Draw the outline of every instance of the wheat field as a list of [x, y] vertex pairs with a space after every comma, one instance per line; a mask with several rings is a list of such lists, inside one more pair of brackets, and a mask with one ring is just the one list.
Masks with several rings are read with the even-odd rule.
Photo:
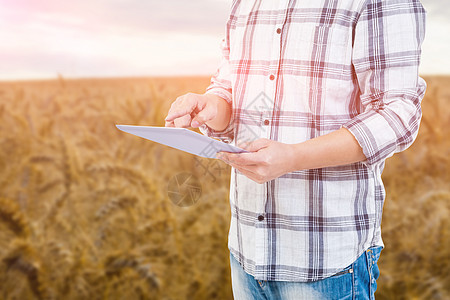
[[[121, 132], [115, 128], [115, 124], [149, 125], [162, 126], [171, 102], [178, 96], [188, 92], [203, 92], [210, 79], [198, 77], [172, 78], [138, 78], [67, 80], [60, 78], [56, 80], [27, 82], [5, 82], [0, 84], [0, 299], [232, 299], [227, 240], [230, 213], [228, 199], [230, 168], [218, 161], [219, 172], [209, 173], [209, 159], [197, 160], [191, 155]], [[450, 77], [427, 77], [428, 89], [423, 104], [423, 120], [418, 139], [411, 148], [388, 159], [383, 176], [387, 192], [382, 228], [386, 246], [379, 261], [381, 272], [376, 299], [450, 299], [450, 159]], [[171, 178], [183, 172], [193, 173], [202, 185], [202, 195], [195, 205], [184, 207], [174, 205], [168, 198], [167, 185]]]

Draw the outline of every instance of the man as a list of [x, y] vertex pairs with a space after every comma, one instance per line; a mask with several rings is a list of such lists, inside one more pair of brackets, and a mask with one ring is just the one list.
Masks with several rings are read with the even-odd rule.
[[230, 250], [233, 292], [235, 299], [373, 299], [378, 275], [377, 261], [383, 245], [380, 226], [385, 193], [381, 177], [386, 158], [409, 147], [416, 138], [421, 118], [421, 102], [427, 85], [417, 74], [425, 27], [425, 11], [419, 0], [319, 0], [237, 1], [233, 3], [223, 46], [223, 60], [204, 95], [190, 94], [179, 97], [172, 105], [166, 118], [166, 126], [199, 127], [203, 134], [237, 144], [251, 152], [239, 154], [220, 153], [218, 157], [232, 166], [230, 189], [231, 221], [228, 246]]

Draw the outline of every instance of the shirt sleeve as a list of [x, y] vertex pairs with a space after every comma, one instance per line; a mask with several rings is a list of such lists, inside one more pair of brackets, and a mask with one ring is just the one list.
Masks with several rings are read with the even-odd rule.
[[[232, 100], [232, 88], [230, 74], [229, 51], [230, 53], [228, 38], [222, 40], [221, 46], [222, 54], [222, 59], [216, 73], [212, 76], [210, 85], [206, 88], [206, 94], [214, 94], [224, 99], [233, 107]], [[232, 112], [230, 121], [228, 125], [224, 130], [220, 131], [216, 131], [204, 124], [199, 127], [201, 133], [210, 137], [217, 138], [226, 143], [231, 143], [234, 139], [234, 115]]]
[[425, 33], [425, 22], [426, 12], [418, 0], [368, 0], [365, 5], [356, 24], [354, 34], [352, 59], [360, 92], [360, 113], [342, 126], [352, 133], [362, 148], [367, 160], [363, 163], [372, 168], [394, 154], [404, 150], [410, 146], [417, 136], [422, 115], [421, 104], [426, 88], [426, 82], [417, 74], [420, 61], [421, 47]]

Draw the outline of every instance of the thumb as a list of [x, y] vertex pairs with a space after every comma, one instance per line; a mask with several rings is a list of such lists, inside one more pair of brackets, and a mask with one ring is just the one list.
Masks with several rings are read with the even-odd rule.
[[265, 138], [261, 138], [254, 141], [244, 143], [239, 145], [242, 148], [251, 152], [259, 151], [260, 150], [267, 147], [271, 141], [271, 140]]
[[206, 122], [211, 120], [216, 116], [217, 112], [214, 108], [214, 107], [210, 105], [206, 105], [202, 110], [198, 112], [192, 120], [191, 125], [193, 127], [198, 127], [202, 125]]

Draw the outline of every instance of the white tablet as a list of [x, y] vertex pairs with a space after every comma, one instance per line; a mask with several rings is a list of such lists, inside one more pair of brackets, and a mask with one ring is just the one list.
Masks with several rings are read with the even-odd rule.
[[248, 152], [248, 151], [232, 145], [219, 141], [185, 128], [164, 127], [146, 126], [116, 125], [116, 127], [122, 131], [174, 148], [193, 154], [203, 157], [210, 158], [215, 158], [216, 153], [221, 151], [237, 153]]

